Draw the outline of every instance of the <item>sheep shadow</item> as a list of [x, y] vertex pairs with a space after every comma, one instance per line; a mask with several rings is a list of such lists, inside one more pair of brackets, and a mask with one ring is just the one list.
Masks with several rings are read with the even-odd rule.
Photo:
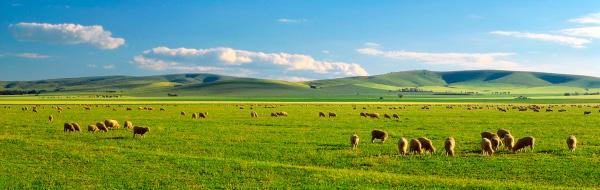
[[103, 139], [114, 140], [122, 140], [126, 138], [124, 137], [121, 136], [117, 137], [107, 137]]
[[317, 148], [317, 150], [341, 150], [349, 148], [347, 147], [349, 146], [345, 146], [341, 144], [319, 144]]

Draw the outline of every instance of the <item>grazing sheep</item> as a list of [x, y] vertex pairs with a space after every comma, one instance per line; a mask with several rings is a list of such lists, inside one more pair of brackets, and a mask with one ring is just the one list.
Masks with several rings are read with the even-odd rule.
[[186, 116], [186, 112], [182, 111], [180, 112], [181, 116]]
[[491, 141], [493, 150], [496, 151], [497, 151], [499, 146], [501, 146], [501, 139], [497, 136], [493, 136], [492, 139], [488, 139]]
[[498, 137], [504, 138], [503, 137], [507, 134], [511, 134], [509, 130], [502, 128], [500, 129], [498, 129], [497, 133], [496, 133]]
[[279, 116], [282, 116], [287, 117], [288, 115], [288, 113], [283, 111], [279, 112], [277, 112], [275, 113]]
[[381, 118], [378, 116], [381, 116], [377, 113], [369, 113], [368, 116], [372, 118]]
[[202, 113], [199, 113], [198, 116], [200, 118], [207, 118], [208, 117], [208, 113], [206, 112]]
[[64, 132], [74, 132], [75, 130], [72, 124], [70, 123], [65, 123], [64, 126]]
[[328, 115], [329, 118], [334, 117], [338, 116], [337, 115], [337, 114], [333, 112], [329, 112]]
[[125, 129], [129, 129], [133, 128], [133, 125], [131, 121], [125, 121], [124, 123], [124, 127]]
[[569, 150], [574, 151], [575, 151], [577, 143], [577, 140], [575, 136], [573, 135], [569, 135], [566, 141], [567, 145], [569, 149]]
[[360, 115], [362, 117], [367, 117], [367, 114], [363, 112], [361, 112]]
[[398, 142], [397, 144], [398, 150], [400, 155], [405, 155], [407, 154], [408, 142], [406, 138], [402, 137], [401, 137]]
[[135, 126], [133, 129], [133, 136], [135, 139], [135, 135], [138, 134], [141, 136], [142, 136], [150, 130], [148, 129], [150, 128], [146, 127]]
[[358, 135], [357, 134], [353, 134], [353, 136], [352, 134], [350, 138], [350, 142], [352, 146], [352, 148], [353, 150], [357, 148], [358, 145], [360, 140]]
[[81, 129], [79, 124], [77, 123], [71, 123], [71, 124], [73, 127], [74, 131], [79, 132], [80, 132]]
[[324, 113], [323, 112], [319, 112], [319, 117], [326, 117]]
[[446, 152], [447, 155], [450, 156], [454, 156], [455, 154], [454, 155], [455, 139], [453, 137], [449, 137], [447, 138], [446, 139], [444, 145]]
[[414, 153], [415, 154], [421, 154], [423, 153], [422, 146], [419, 140], [415, 139], [411, 139], [410, 144], [410, 149], [409, 147], [410, 152]]
[[532, 151], [533, 151], [535, 144], [535, 138], [530, 136], [526, 137], [524, 137], [518, 140], [514, 146], [513, 147], [513, 152], [516, 152], [521, 150], [522, 149], [526, 148], [528, 146], [530, 147]]
[[192, 119], [196, 119], [197, 118], [197, 114], [195, 113], [192, 114]]
[[514, 139], [512, 135], [510, 134], [505, 134], [503, 137], [504, 146], [509, 150], [513, 150], [512, 149], [514, 145]]
[[258, 116], [257, 112], [253, 111], [251, 113], [251, 117], [255, 118], [259, 117]]
[[88, 125], [88, 131], [93, 133], [99, 130], [97, 126], [95, 125]]
[[108, 119], [104, 121], [105, 126], [110, 128], [114, 128], [115, 129], [120, 128], [120, 124], [117, 122], [119, 121]]
[[422, 148], [425, 152], [434, 153], [435, 153], [436, 149], [433, 145], [432, 141], [425, 137], [419, 137], [418, 139], [421, 144]]
[[384, 118], [389, 119], [391, 119], [391, 116], [388, 114], [384, 114]]
[[126, 111], [132, 111], [132, 108], [128, 108], [130, 107], [126, 108]]
[[49, 123], [50, 122], [53, 122], [53, 118], [54, 119], [52, 115], [51, 114], [48, 118]]
[[167, 111], [163, 108], [160, 108], [160, 111]]
[[490, 140], [486, 138], [482, 138], [481, 143], [482, 154], [485, 155], [493, 155], [494, 151], [492, 147], [492, 144]]
[[393, 116], [393, 118], [398, 119], [399, 119], [399, 115], [394, 113]]
[[97, 124], [96, 122], [96, 127], [101, 131], [108, 132], [108, 128], [106, 127], [104, 123], [98, 122]]
[[374, 130], [371, 132], [372, 138], [371, 142], [372, 142], [373, 144], [375, 139], [379, 139], [382, 140], [382, 143], [386, 143], [384, 142], [386, 141], [388, 137], [388, 133], [384, 131], [380, 130]]
[[498, 135], [491, 132], [483, 131], [485, 132], [481, 132], [481, 137], [484, 138], [491, 139], [495, 136], [496, 136]]
[[273, 117], [278, 117], [278, 114], [274, 112], [272, 112], [271, 115]]
[[591, 114], [591, 111], [584, 111], [584, 115], [588, 115]]

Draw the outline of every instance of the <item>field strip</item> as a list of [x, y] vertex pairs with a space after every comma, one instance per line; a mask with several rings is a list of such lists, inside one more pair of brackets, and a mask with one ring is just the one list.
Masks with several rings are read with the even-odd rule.
[[29, 100], [25, 101], [15, 100], [0, 100], [0, 105], [79, 105], [93, 105], [97, 104], [128, 105], [165, 105], [188, 104], [281, 104], [300, 105], [304, 104], [309, 105], [324, 105], [328, 104], [333, 105], [492, 105], [503, 104], [520, 105], [543, 104], [562, 105], [560, 104], [569, 105], [598, 105], [598, 103], [529, 103], [525, 102], [519, 103], [512, 103], [508, 102], [504, 103], [478, 102], [330, 102], [308, 101], [303, 102], [295, 101], [291, 102], [279, 101], [156, 101], [134, 100], [108, 100], [104, 101], [98, 100], [97, 101], [81, 100], [66, 101], [62, 100]]

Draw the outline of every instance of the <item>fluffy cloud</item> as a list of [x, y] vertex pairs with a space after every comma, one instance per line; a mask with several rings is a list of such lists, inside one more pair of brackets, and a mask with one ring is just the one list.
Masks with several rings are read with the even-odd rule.
[[293, 23], [302, 23], [307, 21], [308, 20], [303, 18], [301, 19], [291, 19], [285, 18], [281, 18], [276, 20], [278, 21], [276, 22], [288, 24]]
[[472, 69], [514, 69], [520, 67], [517, 63], [505, 60], [503, 58], [513, 55], [513, 53], [502, 53], [504, 52], [496, 53], [436, 53], [422, 52], [400, 51], [384, 51], [374, 47], [365, 47], [365, 48], [356, 49], [358, 53], [366, 55], [375, 56], [393, 59], [406, 60], [414, 60], [432, 64], [444, 64], [457, 65]]
[[600, 24], [600, 13], [592, 13], [594, 14], [589, 14], [585, 16], [569, 20], [571, 22], [579, 23], [584, 24]]
[[543, 41], [559, 43], [560, 44], [567, 45], [576, 48], [582, 48], [586, 46], [584, 45], [591, 42], [591, 41], [587, 39], [580, 38], [568, 36], [539, 33], [518, 32], [512, 31], [494, 31], [490, 33], [492, 34], [504, 36], [508, 36], [520, 38], [524, 38]]
[[202, 49], [157, 47], [152, 49], [144, 51], [143, 54], [135, 56], [132, 61], [141, 68], [158, 71], [193, 72], [208, 72], [226, 74], [240, 76], [247, 76], [270, 75], [277, 74], [280, 76], [286, 76], [290, 74], [295, 74], [306, 75], [311, 77], [354, 76], [361, 76], [368, 75], [367, 71], [357, 64], [341, 62], [317, 60], [310, 56], [301, 54], [279, 53], [270, 53], [240, 50], [224, 47]]
[[568, 35], [575, 36], [591, 38], [600, 38], [600, 26], [596, 26], [592, 27], [588, 27], [572, 28], [562, 30], [563, 33]]
[[77, 24], [60, 24], [38, 23], [21, 23], [8, 25], [16, 39], [26, 41], [43, 42], [65, 44], [81, 44], [86, 43], [102, 49], [113, 49], [117, 48], [125, 43], [124, 38], [116, 38], [112, 37], [112, 33], [103, 29], [103, 27], [98, 25], [89, 26], [85, 26]]

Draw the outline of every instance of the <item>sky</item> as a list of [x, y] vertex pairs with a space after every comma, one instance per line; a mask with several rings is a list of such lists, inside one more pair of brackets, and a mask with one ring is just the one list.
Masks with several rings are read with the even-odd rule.
[[457, 0], [453, 1], [421, 0], [417, 1], [317, 0], [262, 1], [258, 0], [231, 1], [221, 0], [160, 1], [144, 0], [117, 1], [107, 0], [98, 1], [84, 0], [73, 1], [47, 0], [20, 1], [16, 0], [2, 0], [0, 4], [0, 80], [31, 80], [93, 76], [120, 75], [143, 76], [182, 73], [211, 73], [235, 76], [296, 81], [382, 74], [391, 72], [422, 69], [440, 71], [486, 69], [531, 71], [600, 76], [600, 1], [539, 0], [535, 1], [510, 0], [496, 1]]

